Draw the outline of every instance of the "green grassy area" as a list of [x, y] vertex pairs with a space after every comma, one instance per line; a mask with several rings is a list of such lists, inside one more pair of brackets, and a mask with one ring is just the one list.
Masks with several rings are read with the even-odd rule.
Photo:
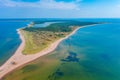
[[55, 26], [52, 25], [44, 28], [40, 28], [28, 27], [21, 30], [22, 34], [24, 35], [25, 39], [26, 42], [24, 43], [26, 43], [23, 51], [23, 54], [33, 54], [38, 52], [44, 49], [57, 40], [61, 38], [66, 36], [67, 35], [76, 28], [78, 27], [73, 27], [67, 26], [65, 27]]

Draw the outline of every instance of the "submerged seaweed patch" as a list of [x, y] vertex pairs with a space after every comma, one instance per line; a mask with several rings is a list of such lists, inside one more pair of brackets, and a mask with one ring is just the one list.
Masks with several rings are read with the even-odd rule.
[[39, 67], [37, 65], [31, 64], [32, 65], [28, 65], [22, 68], [23, 73], [28, 72], [30, 72], [35, 70]]
[[48, 80], [56, 80], [56, 79], [61, 77], [65, 74], [58, 68], [52, 75], [48, 76]]
[[77, 58], [77, 54], [73, 52], [69, 52], [69, 54], [65, 59], [61, 59], [61, 61], [70, 62], [79, 62], [79, 58]]

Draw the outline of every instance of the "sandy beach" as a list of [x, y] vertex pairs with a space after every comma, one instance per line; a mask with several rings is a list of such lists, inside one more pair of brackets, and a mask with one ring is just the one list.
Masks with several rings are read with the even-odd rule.
[[21, 33], [19, 29], [17, 30], [21, 40], [22, 40], [22, 42], [16, 51], [12, 57], [11, 55], [11, 58], [6, 61], [1, 67], [0, 65], [0, 80], [2, 80], [2, 76], [3, 78], [4, 76], [12, 71], [17, 68], [23, 65], [36, 59], [53, 51], [54, 51], [61, 41], [68, 38], [68, 37], [72, 35], [79, 29], [85, 27], [90, 26], [92, 25], [86, 25], [88, 26], [83, 26], [76, 29], [67, 36], [58, 40], [53, 43], [48, 47], [41, 51], [35, 54], [28, 55], [24, 55], [22, 54], [22, 50], [23, 50], [25, 45], [25, 41], [24, 37]]

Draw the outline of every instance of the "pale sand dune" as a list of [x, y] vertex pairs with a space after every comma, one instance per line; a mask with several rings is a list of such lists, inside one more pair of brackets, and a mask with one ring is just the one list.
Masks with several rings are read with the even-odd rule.
[[1, 80], [3, 76], [4, 78], [4, 76], [18, 67], [19, 67], [25, 64], [38, 58], [41, 56], [45, 55], [51, 52], [56, 49], [56, 48], [61, 41], [67, 38], [72, 35], [80, 28], [86, 27], [88, 26], [82, 26], [84, 27], [80, 27], [76, 29], [71, 33], [67, 36], [56, 41], [50, 45], [50, 46], [43, 50], [35, 54], [28, 55], [24, 55], [23, 56], [22, 51], [25, 45], [25, 40], [21, 33], [19, 29], [17, 30], [19, 35], [20, 35], [20, 40], [21, 38], [22, 42], [19, 47], [16, 51], [12, 57], [11, 55], [11, 58], [6, 61], [1, 67], [0, 65], [0, 78]]

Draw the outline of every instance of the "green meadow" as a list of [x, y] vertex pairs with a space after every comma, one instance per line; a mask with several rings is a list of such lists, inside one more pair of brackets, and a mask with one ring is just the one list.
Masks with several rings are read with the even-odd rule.
[[26, 43], [25, 41], [25, 46], [23, 52], [22, 50], [23, 54], [34, 54], [38, 52], [39, 52], [44, 49], [57, 40], [63, 37], [64, 37], [74, 30], [74, 29], [78, 27], [72, 27], [64, 25], [66, 24], [60, 25], [59, 23], [57, 24], [53, 24], [49, 26], [41, 28], [42, 27], [37, 28], [33, 27], [27, 27], [23, 29], [21, 29], [22, 35], [24, 36]]

